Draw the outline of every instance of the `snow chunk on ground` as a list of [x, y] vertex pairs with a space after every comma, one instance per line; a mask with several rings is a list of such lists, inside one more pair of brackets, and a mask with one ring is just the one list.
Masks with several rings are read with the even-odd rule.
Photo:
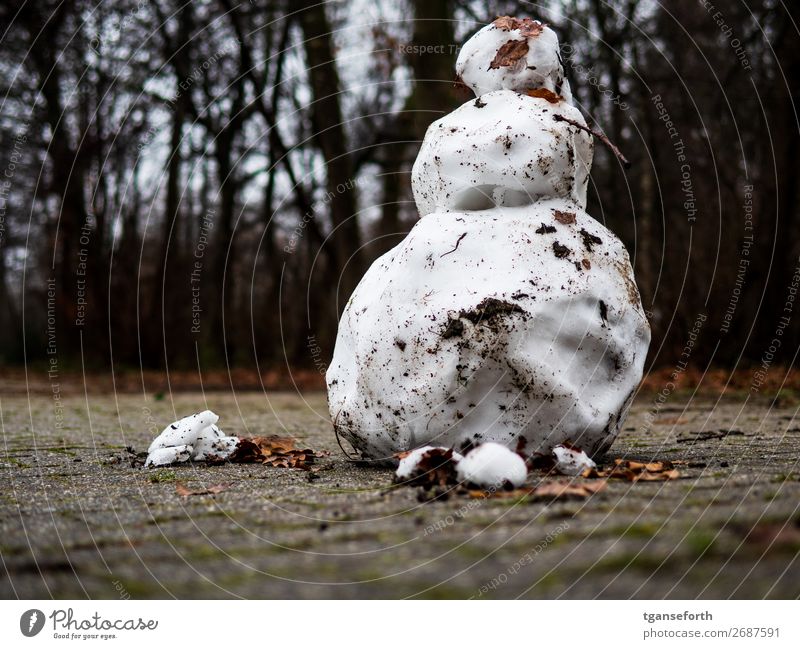
[[177, 446], [153, 449], [149, 453], [145, 463], [145, 467], [160, 466], [165, 466], [178, 463], [185, 462], [191, 459], [193, 450], [192, 445], [181, 445]]
[[193, 459], [198, 460], [203, 460], [211, 458], [224, 458], [231, 454], [235, 449], [240, 439], [235, 436], [225, 436], [223, 432], [215, 425], [211, 425], [200, 432], [197, 437], [197, 440], [194, 446], [194, 454]]
[[499, 488], [504, 486], [508, 483], [515, 487], [519, 487], [524, 483], [527, 476], [527, 467], [524, 460], [516, 453], [501, 444], [489, 442], [480, 445], [471, 450], [458, 464], [456, 468], [459, 481], [466, 484], [473, 484], [485, 488]]
[[167, 426], [162, 432], [150, 445], [145, 467], [167, 465], [190, 460], [203, 460], [213, 458], [224, 459], [232, 453], [239, 441], [238, 437], [225, 435], [216, 425], [220, 417], [209, 409], [183, 418]]
[[597, 467], [596, 463], [582, 450], [561, 445], [558, 445], [553, 448], [553, 455], [555, 459], [555, 469], [560, 473], [565, 475], [576, 476], [581, 475], [586, 469], [593, 469]]
[[[418, 472], [420, 464], [430, 451], [438, 450], [444, 452], [451, 450], [444, 447], [430, 446], [423, 446], [412, 451], [400, 460], [399, 465], [396, 471], [396, 478], [399, 480], [406, 480], [415, 477]], [[459, 453], [452, 451], [452, 461], [456, 463], [463, 459]]]

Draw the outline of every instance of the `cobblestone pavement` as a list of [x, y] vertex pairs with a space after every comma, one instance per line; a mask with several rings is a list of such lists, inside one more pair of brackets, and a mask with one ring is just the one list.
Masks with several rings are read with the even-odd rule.
[[[800, 529], [798, 509], [800, 498], [800, 426], [795, 409], [743, 402], [681, 401], [676, 394], [656, 413], [651, 431], [645, 425], [654, 400], [644, 397], [637, 402], [609, 456], [680, 461], [680, 479], [666, 482], [609, 482], [606, 489], [585, 501], [471, 500], [455, 493], [445, 501], [419, 502], [415, 488], [388, 490], [392, 471], [354, 466], [340, 453], [327, 418], [324, 395], [185, 393], [159, 400], [133, 395], [75, 396], [3, 396], [0, 401], [3, 447], [0, 456], [0, 593], [1, 597], [184, 598], [471, 598], [697, 598], [794, 598], [800, 596]], [[291, 434], [306, 446], [330, 452], [316, 473], [256, 465], [184, 466], [150, 470], [132, 467], [125, 446], [144, 451], [155, 433], [175, 418], [208, 407], [221, 415], [220, 425], [227, 434]], [[175, 493], [177, 482], [193, 488], [230, 482], [229, 489], [217, 495], [182, 498]]]

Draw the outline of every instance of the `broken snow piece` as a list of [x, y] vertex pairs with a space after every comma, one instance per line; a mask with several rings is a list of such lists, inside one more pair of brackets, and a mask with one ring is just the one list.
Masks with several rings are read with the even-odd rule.
[[563, 445], [558, 445], [553, 448], [553, 453], [555, 460], [554, 470], [562, 474], [572, 476], [578, 476], [590, 469], [595, 469], [597, 466], [595, 462], [589, 458], [587, 454], [581, 449], [575, 447]]
[[161, 448], [157, 448], [150, 451], [145, 462], [145, 467], [158, 466], [165, 466], [185, 462], [190, 460], [192, 456], [193, 447], [189, 445], [180, 445], [178, 446]]
[[220, 417], [208, 409], [182, 418], [166, 427], [159, 436], [155, 438], [148, 449], [148, 453], [159, 448], [172, 447], [183, 445], [194, 445], [198, 436], [204, 429], [217, 423]]
[[470, 101], [433, 123], [428, 129], [412, 170], [412, 188], [421, 217], [436, 211], [483, 210], [498, 206], [517, 206], [535, 203], [538, 199], [559, 197], [572, 200], [581, 208], [585, 207], [589, 172], [593, 155], [592, 136], [564, 121], [554, 121], [554, 115], [562, 115], [585, 125], [580, 110], [564, 102], [553, 104], [544, 98], [521, 95], [505, 89], [482, 95], [483, 108]]
[[571, 102], [572, 96], [569, 84], [565, 77], [559, 53], [558, 39], [554, 31], [541, 22], [528, 18], [521, 19], [503, 16], [478, 31], [461, 48], [456, 64], [457, 75], [479, 97], [489, 92], [503, 89], [521, 92], [543, 88]]
[[484, 488], [500, 488], [508, 485], [519, 487], [524, 483], [527, 476], [527, 467], [524, 460], [517, 454], [505, 446], [491, 442], [487, 442], [472, 449], [456, 466], [457, 477], [460, 482]]
[[219, 460], [227, 458], [235, 449], [239, 442], [239, 438], [235, 436], [226, 436], [215, 424], [201, 431], [198, 436], [197, 441], [194, 447], [194, 460]]
[[251, 438], [241, 438], [235, 449], [227, 459], [232, 463], [258, 463], [281, 468], [299, 468], [305, 470], [310, 470], [310, 466], [321, 455], [310, 449], [298, 449], [295, 444], [295, 440], [287, 437], [271, 436], [260, 436]]
[[158, 437], [154, 439], [149, 448], [145, 467], [160, 466], [193, 460], [223, 459], [232, 453], [239, 438], [226, 436], [216, 425], [220, 417], [209, 409], [183, 418], [167, 426]]
[[425, 446], [403, 454], [395, 474], [395, 482], [399, 483], [429, 487], [457, 483], [456, 466], [464, 457], [450, 449], [442, 447]]

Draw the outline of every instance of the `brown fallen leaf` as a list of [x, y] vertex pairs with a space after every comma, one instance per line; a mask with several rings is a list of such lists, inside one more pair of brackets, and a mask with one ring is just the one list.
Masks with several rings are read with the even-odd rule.
[[645, 463], [629, 460], [615, 459], [614, 462], [616, 466], [621, 466], [636, 472], [646, 471], [653, 472], [661, 472], [672, 467], [671, 463], [659, 462], [653, 462]]
[[529, 497], [534, 488], [526, 487], [521, 488], [503, 489], [491, 489], [487, 490], [481, 489], [468, 489], [459, 491], [459, 493], [466, 493], [471, 499], [517, 499]]
[[231, 485], [231, 483], [222, 483], [199, 489], [190, 489], [181, 483], [177, 483], [175, 489], [177, 495], [186, 498], [191, 496], [206, 495], [213, 495], [218, 494], [228, 489]]
[[658, 473], [654, 473], [646, 471], [639, 474], [638, 473], [635, 481], [641, 480], [644, 481], [649, 481], [668, 480], [677, 479], [680, 475], [676, 468]]
[[659, 419], [654, 422], [659, 425], [667, 425], [682, 424], [687, 423], [688, 419], [681, 417], [668, 417]]
[[680, 474], [671, 462], [667, 461], [651, 462], [646, 463], [616, 458], [613, 466], [607, 469], [589, 469], [582, 474], [584, 478], [598, 478], [621, 479], [629, 482], [670, 480], [679, 478]]
[[529, 48], [528, 44], [526, 40], [509, 40], [498, 49], [494, 58], [490, 64], [488, 69], [498, 69], [501, 67], [514, 67], [520, 64], [520, 61], [527, 55]]
[[549, 482], [541, 484], [532, 491], [531, 496], [535, 499], [583, 499], [605, 489], [606, 485], [605, 481], [591, 482], [572, 482], [559, 481], [555, 482]]
[[526, 91], [526, 94], [531, 97], [540, 98], [544, 99], [550, 103], [556, 104], [563, 100], [561, 96], [553, 92], [546, 88], [537, 88]]
[[550, 499], [584, 499], [604, 489], [606, 485], [605, 481], [587, 482], [576, 482], [556, 481], [554, 482], [544, 482], [535, 487], [527, 488], [521, 488], [508, 491], [499, 490], [495, 491], [473, 490], [468, 491], [469, 497], [475, 499], [488, 499], [492, 498], [505, 499], [512, 499], [529, 498], [533, 500]]
[[310, 449], [297, 449], [293, 438], [274, 436], [262, 436], [250, 438], [242, 438], [228, 460], [237, 463], [258, 463], [280, 468], [297, 468], [309, 470], [312, 463], [323, 455]]

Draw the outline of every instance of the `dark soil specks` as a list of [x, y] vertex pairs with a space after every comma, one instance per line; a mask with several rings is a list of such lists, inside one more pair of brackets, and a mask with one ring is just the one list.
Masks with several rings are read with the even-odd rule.
[[459, 318], [451, 318], [447, 323], [441, 337], [444, 339], [448, 339], [462, 336], [464, 332], [464, 324]]
[[608, 309], [607, 305], [603, 300], [599, 300], [599, 310], [601, 319], [605, 324], [608, 319]]
[[555, 240], [552, 247], [556, 258], [566, 258], [571, 254], [571, 250], [566, 246], [562, 244]]
[[556, 227], [552, 226], [541, 223], [540, 227], [535, 230], [535, 233], [540, 234], [545, 234], [552, 233], [556, 232]]
[[463, 320], [467, 320], [474, 325], [484, 324], [495, 329], [500, 320], [515, 313], [527, 315], [526, 311], [519, 305], [492, 297], [487, 297], [478, 304], [475, 308], [461, 311], [457, 317], [449, 319], [441, 336], [444, 340], [463, 335], [465, 331]]
[[598, 237], [590, 233], [582, 228], [579, 232], [582, 238], [585, 247], [590, 253], [593, 249], [593, 245], [597, 245], [602, 244], [602, 240]]

